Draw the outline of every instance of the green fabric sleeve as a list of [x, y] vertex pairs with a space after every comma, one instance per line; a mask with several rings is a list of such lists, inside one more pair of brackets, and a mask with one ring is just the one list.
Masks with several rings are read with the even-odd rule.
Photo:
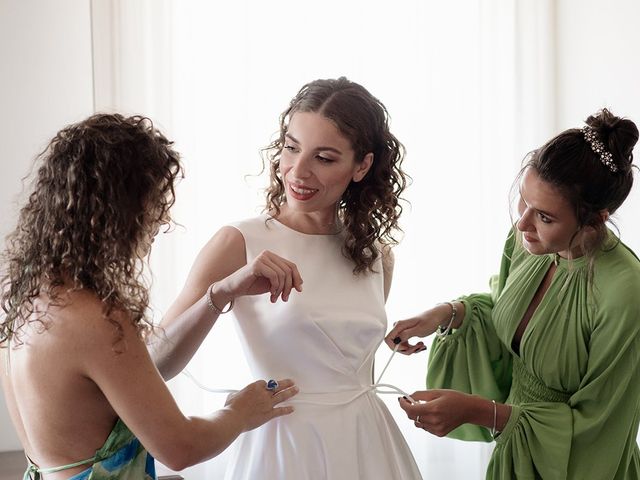
[[[431, 349], [427, 379], [427, 388], [452, 389], [504, 402], [508, 394], [511, 382], [511, 366], [509, 353], [497, 336], [490, 319], [492, 303], [489, 295], [472, 295], [461, 299], [465, 306], [465, 316], [462, 326], [451, 335], [437, 338]], [[488, 429], [477, 425], [465, 424], [450, 432], [449, 437], [464, 440], [493, 441]]]
[[[556, 402], [539, 402], [529, 404], [513, 405], [510, 418], [502, 433], [496, 439], [496, 447], [487, 471], [486, 479], [497, 480], [507, 479], [530, 480], [538, 479], [553, 480], [567, 479], [567, 468], [572, 445], [572, 436], [573, 432], [571, 410], [567, 404]], [[585, 476], [576, 478], [605, 478]]]
[[590, 337], [588, 365], [579, 390], [571, 397], [569, 404], [572, 408], [575, 446], [572, 450], [569, 471], [571, 478], [579, 478], [582, 473], [589, 472], [589, 478], [615, 478], [619, 465], [628, 460], [629, 446], [635, 446], [638, 427], [638, 400], [640, 396], [640, 304], [632, 300], [638, 296], [640, 289], [613, 300], [615, 305], [609, 305], [600, 311], [604, 312]]
[[[512, 232], [508, 237], [503, 254], [500, 273], [490, 280], [491, 293], [470, 295], [458, 299], [465, 305], [465, 314], [461, 327], [450, 335], [435, 338], [430, 354], [427, 376], [427, 388], [453, 389], [502, 402], [506, 399], [511, 385], [511, 360], [509, 351], [499, 339], [491, 322], [491, 316], [494, 300], [504, 286], [509, 269], [515, 238]], [[462, 440], [493, 441], [488, 429], [475, 425], [465, 424], [452, 431], [448, 436]]]

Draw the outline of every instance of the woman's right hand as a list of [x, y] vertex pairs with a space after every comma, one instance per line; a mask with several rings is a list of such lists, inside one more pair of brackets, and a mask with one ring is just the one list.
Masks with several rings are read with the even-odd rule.
[[278, 385], [275, 390], [268, 390], [266, 381], [262, 380], [250, 384], [240, 391], [229, 395], [225, 404], [225, 408], [238, 414], [238, 417], [242, 423], [242, 431], [248, 431], [256, 428], [274, 418], [292, 413], [295, 409], [291, 406], [275, 406], [282, 402], [289, 399], [298, 393], [298, 387], [294, 385], [293, 381], [289, 379], [277, 380]]
[[252, 261], [225, 278], [215, 283], [212, 294], [215, 305], [225, 305], [235, 298], [242, 296], [269, 293], [271, 302], [275, 303], [280, 296], [286, 303], [293, 288], [301, 293], [303, 280], [295, 264], [270, 251], [264, 250]]
[[[426, 347], [422, 341], [412, 344], [408, 341], [413, 337], [423, 338], [432, 334], [442, 325], [446, 326], [451, 318], [452, 312], [451, 307], [447, 304], [439, 304], [419, 315], [408, 319], [399, 321], [395, 323], [392, 329], [385, 338], [385, 343], [393, 350], [397, 344], [400, 344], [398, 352], [409, 355], [426, 350]], [[457, 316], [461, 314], [459, 306]]]

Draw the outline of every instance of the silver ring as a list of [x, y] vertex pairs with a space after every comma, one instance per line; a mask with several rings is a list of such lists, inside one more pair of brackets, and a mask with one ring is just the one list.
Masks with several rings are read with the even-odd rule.
[[276, 380], [272, 379], [271, 379], [269, 380], [268, 381], [266, 387], [267, 390], [274, 392], [278, 387], [278, 383]]

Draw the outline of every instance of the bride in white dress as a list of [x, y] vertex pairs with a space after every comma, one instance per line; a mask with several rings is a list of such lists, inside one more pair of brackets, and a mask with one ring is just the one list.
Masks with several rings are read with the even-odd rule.
[[[421, 478], [413, 456], [388, 410], [372, 388], [374, 355], [385, 334], [387, 323], [384, 305], [391, 283], [393, 260], [390, 248], [396, 243], [393, 236], [401, 210], [397, 201], [407, 182], [401, 168], [404, 148], [389, 131], [387, 109], [363, 87], [344, 78], [333, 80], [316, 80], [303, 87], [280, 118], [280, 137], [268, 147], [271, 179], [265, 214], [221, 228], [200, 252], [183, 290], [162, 323], [176, 350], [159, 368], [167, 379], [182, 369], [213, 324], [209, 319], [180, 315], [205, 294], [210, 296], [215, 310], [232, 309], [251, 372], [258, 378], [292, 378], [301, 392], [288, 402], [295, 410], [239, 437], [225, 478], [231, 480], [267, 479], [324, 480], [359, 479], [380, 480]], [[256, 281], [246, 285], [246, 294], [264, 292], [268, 294], [231, 298], [226, 292], [239, 290], [224, 277], [242, 268], [252, 270]]]

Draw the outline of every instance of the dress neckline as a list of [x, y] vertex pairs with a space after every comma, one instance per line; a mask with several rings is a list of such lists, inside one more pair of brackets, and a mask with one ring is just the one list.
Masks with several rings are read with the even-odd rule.
[[558, 268], [565, 269], [574, 269], [584, 267], [587, 263], [587, 258], [585, 254], [577, 258], [570, 259], [562, 257], [556, 253], [548, 254], [551, 259], [553, 263], [555, 263]]
[[343, 230], [338, 231], [337, 233], [323, 234], [311, 234], [302, 232], [291, 227], [280, 221], [275, 217], [274, 217], [269, 214], [265, 213], [264, 215], [266, 219], [269, 223], [271, 221], [279, 226], [284, 229], [292, 232], [299, 235], [309, 238], [335, 238], [341, 234]]

